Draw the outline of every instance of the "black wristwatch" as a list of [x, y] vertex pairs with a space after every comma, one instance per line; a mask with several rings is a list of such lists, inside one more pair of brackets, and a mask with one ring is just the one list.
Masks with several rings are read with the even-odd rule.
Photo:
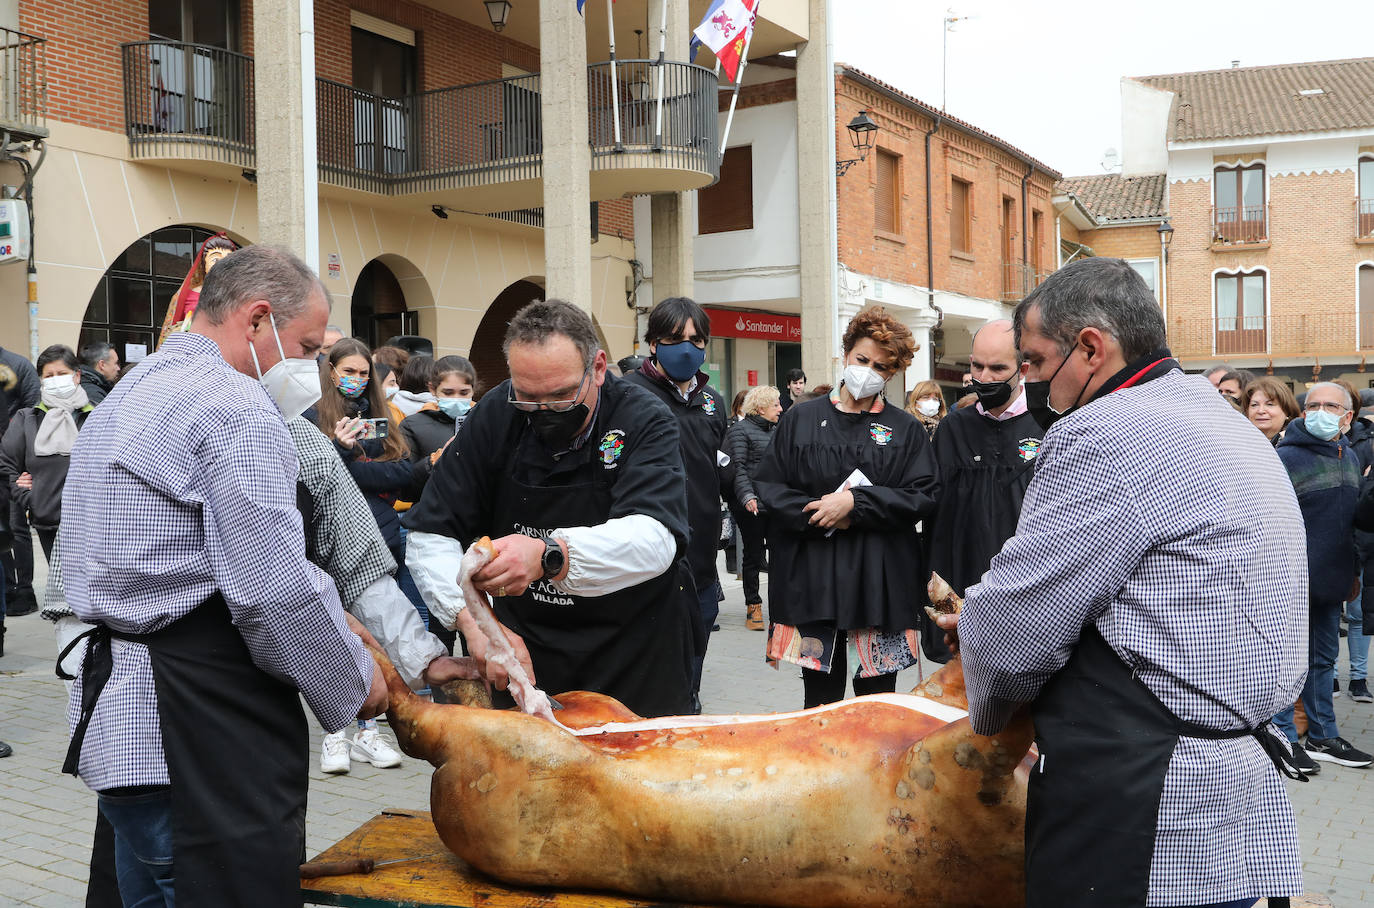
[[549, 580], [556, 576], [563, 570], [566, 560], [562, 549], [556, 539], [549, 537], [544, 539], [546, 548], [540, 562], [543, 568], [543, 580]]

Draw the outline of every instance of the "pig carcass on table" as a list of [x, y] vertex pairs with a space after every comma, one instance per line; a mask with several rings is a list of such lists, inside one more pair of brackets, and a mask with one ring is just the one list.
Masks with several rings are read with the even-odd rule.
[[796, 713], [746, 717], [700, 716], [639, 720], [611, 698], [585, 692], [555, 693], [563, 708], [552, 722], [532, 715], [429, 703], [413, 695], [379, 653], [391, 689], [391, 724], [405, 753], [435, 764], [431, 795], [433, 819], [444, 844], [470, 864], [497, 879], [518, 885], [605, 890], [679, 901], [823, 908], [846, 906], [1009, 906], [1023, 904], [1025, 768], [1033, 731], [1024, 710], [1002, 735], [974, 735], [965, 716], [962, 671], [956, 658], [911, 695], [873, 695]]

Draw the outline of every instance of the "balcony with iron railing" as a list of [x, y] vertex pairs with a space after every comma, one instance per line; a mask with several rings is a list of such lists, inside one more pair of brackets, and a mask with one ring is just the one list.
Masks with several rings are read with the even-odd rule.
[[1250, 246], [1267, 243], [1269, 239], [1268, 230], [1268, 204], [1234, 207], [1211, 207], [1212, 241], [1213, 248], [1233, 246]]
[[1374, 349], [1374, 312], [1357, 312], [1352, 309], [1269, 315], [1242, 315], [1207, 318], [1174, 317], [1168, 320], [1167, 331], [1170, 350], [1181, 359], [1223, 358], [1229, 361], [1243, 362], [1286, 357], [1329, 357], [1365, 354]]
[[0, 28], [0, 41], [4, 41], [0, 53], [0, 129], [6, 134], [6, 138], [19, 140], [45, 138], [50, 134], [46, 124], [47, 98], [45, 39], [6, 28]]
[[[387, 98], [323, 78], [316, 82], [317, 159], [322, 190], [335, 193], [366, 193], [395, 198], [423, 195], [425, 202], [477, 213], [504, 212], [542, 205], [543, 132], [538, 73]], [[587, 66], [591, 201], [598, 201], [630, 194], [693, 190], [712, 184], [718, 173], [716, 77], [709, 69], [685, 63], [617, 60], [614, 81], [610, 62]], [[227, 169], [254, 167], [252, 58], [217, 49], [171, 42], [140, 42], [123, 46], [126, 119], [133, 157], [193, 170], [206, 164]]]
[[1045, 280], [1048, 274], [1037, 272], [1032, 264], [1003, 262], [1002, 267], [1002, 279], [1000, 297], [1001, 302], [1018, 302]]
[[1361, 198], [1356, 201], [1356, 242], [1364, 244], [1374, 243], [1374, 198]]

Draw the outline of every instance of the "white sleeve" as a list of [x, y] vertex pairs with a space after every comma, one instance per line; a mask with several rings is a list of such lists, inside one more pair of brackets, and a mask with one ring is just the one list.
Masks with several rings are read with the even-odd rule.
[[465, 608], [466, 604], [460, 587], [461, 563], [464, 552], [460, 543], [454, 538], [438, 534], [409, 532], [406, 541], [406, 565], [431, 614], [437, 617], [446, 628], [453, 628], [458, 614]]
[[367, 628], [382, 646], [409, 687], [418, 689], [424, 686], [423, 671], [434, 659], [448, 654], [444, 644], [426, 630], [418, 612], [390, 575], [384, 575], [365, 588], [357, 600], [347, 606], [347, 610]]
[[566, 592], [583, 596], [600, 596], [622, 590], [663, 574], [673, 562], [677, 547], [673, 536], [660, 521], [647, 515], [637, 514], [610, 520], [594, 527], [574, 527], [555, 530], [551, 535], [566, 542], [569, 555], [569, 569], [565, 578], [553, 585]]

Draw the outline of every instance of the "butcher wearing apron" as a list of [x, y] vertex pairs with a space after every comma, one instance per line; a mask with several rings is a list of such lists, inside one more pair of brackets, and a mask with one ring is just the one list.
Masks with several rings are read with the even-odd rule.
[[[558, 590], [548, 581], [536, 581], [519, 596], [498, 597], [494, 604], [499, 620], [525, 640], [540, 687], [553, 694], [576, 689], [597, 691], [613, 697], [641, 716], [684, 714], [691, 710], [690, 688], [691, 626], [687, 602], [695, 596], [683, 571], [671, 569], [656, 578], [617, 592], [590, 598]], [[504, 482], [498, 485], [491, 536], [519, 533], [545, 539], [557, 527], [598, 525], [611, 517], [609, 471], [568, 464], [574, 477], [565, 484], [537, 486], [520, 481], [517, 466], [538, 440], [527, 434], [522, 438]], [[681, 609], [663, 609], [663, 602], [684, 602]], [[664, 667], [682, 666], [681, 678]]]
[[[173, 826], [172, 872], [177, 906], [299, 906], [299, 864], [304, 860], [306, 803], [310, 753], [308, 731], [298, 691], [256, 667], [222, 597], [216, 595], [180, 619], [152, 634], [125, 634], [100, 625], [76, 639], [59, 658], [59, 665], [74, 645], [90, 637], [82, 669], [83, 698], [80, 719], [71, 739], [63, 771], [75, 775], [92, 710], [111, 674], [111, 637], [148, 646], [154, 679], [162, 743], [170, 781], [169, 789], [151, 785], [138, 792], [110, 790], [103, 796], [151, 797], [164, 790], [171, 794]], [[251, 741], [256, 769], [251, 773], [241, 772], [241, 745]]]
[[[1030, 776], [1027, 805], [1026, 846], [1028, 908], [1142, 908], [1146, 906], [1160, 803], [1169, 765], [1180, 736], [1217, 740], [1253, 736], [1285, 775], [1307, 781], [1286, 765], [1284, 748], [1265, 726], [1224, 731], [1205, 728], [1177, 718], [1107, 644], [1094, 624], [1088, 624], [1066, 665], [1047, 682], [1031, 706], [1040, 758]], [[1269, 899], [1271, 908], [1287, 908], [1288, 899]]]

